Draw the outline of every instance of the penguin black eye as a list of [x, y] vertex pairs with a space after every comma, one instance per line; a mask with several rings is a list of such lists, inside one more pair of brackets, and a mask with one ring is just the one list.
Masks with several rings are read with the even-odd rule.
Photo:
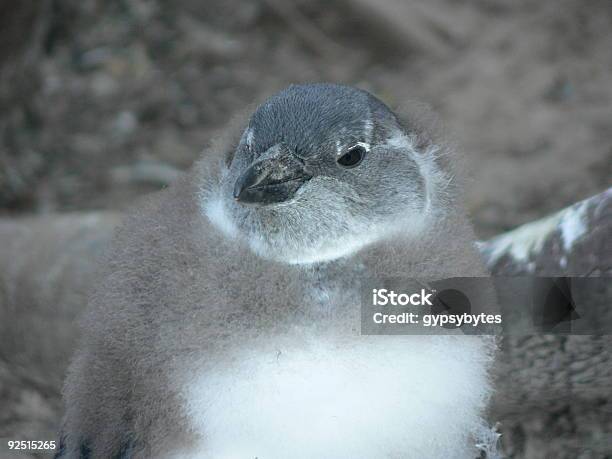
[[345, 168], [351, 168], [355, 167], [360, 164], [364, 157], [366, 153], [366, 149], [361, 145], [357, 145], [352, 147], [337, 159], [338, 164]]

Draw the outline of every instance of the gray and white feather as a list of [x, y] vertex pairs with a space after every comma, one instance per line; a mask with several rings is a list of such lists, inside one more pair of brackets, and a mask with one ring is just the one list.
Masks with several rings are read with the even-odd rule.
[[484, 275], [471, 227], [463, 211], [460, 184], [452, 167], [452, 153], [411, 118], [401, 119], [370, 93], [338, 84], [294, 85], [270, 98], [245, 122], [238, 120], [205, 154], [193, 170], [171, 188], [141, 204], [119, 229], [83, 323], [85, 333], [68, 375], [65, 391], [64, 455], [78, 458], [84, 447], [90, 457], [181, 458], [423, 458], [474, 457], [477, 432], [485, 426], [481, 416], [491, 391], [488, 374], [495, 344], [487, 338], [460, 336], [360, 336], [359, 280], [371, 275], [437, 278]]

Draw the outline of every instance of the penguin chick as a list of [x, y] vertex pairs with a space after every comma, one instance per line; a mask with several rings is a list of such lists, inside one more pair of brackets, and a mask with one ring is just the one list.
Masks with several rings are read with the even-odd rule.
[[370, 276], [437, 278], [484, 275], [470, 225], [464, 214], [459, 181], [455, 181], [448, 151], [411, 120], [402, 120], [376, 98], [363, 90], [332, 84], [292, 85], [257, 108], [247, 123], [240, 122], [204, 154], [200, 162], [175, 185], [140, 205], [119, 230], [82, 324], [83, 337], [68, 374], [65, 389], [66, 414], [63, 426], [62, 451], [66, 457], [109, 458], [422, 458], [475, 457], [475, 436], [484, 423], [481, 417], [491, 391], [487, 373], [495, 346], [489, 338], [461, 336], [360, 336], [360, 281]]

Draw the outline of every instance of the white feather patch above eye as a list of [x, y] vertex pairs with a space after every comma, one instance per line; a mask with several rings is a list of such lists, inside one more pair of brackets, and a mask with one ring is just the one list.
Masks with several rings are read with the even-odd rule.
[[364, 148], [366, 152], [369, 152], [371, 148], [371, 146], [369, 143], [363, 142], [358, 142], [354, 145], [356, 146], [360, 146]]
[[218, 363], [215, 368], [194, 377], [185, 389], [186, 410], [195, 431], [202, 435], [202, 445], [183, 457], [216, 458], [259, 458], [263, 459], [300, 458], [330, 458], [339, 459], [395, 457], [410, 458], [472, 458], [475, 452], [470, 436], [482, 426], [481, 414], [490, 391], [486, 371], [488, 360], [485, 344], [477, 337], [422, 336], [384, 337], [360, 337], [341, 343], [315, 339], [275, 345], [270, 344], [259, 350], [244, 349], [237, 359]]
[[369, 118], [365, 120], [364, 125], [364, 130], [365, 138], [369, 141], [371, 141], [372, 137], [372, 133], [374, 128], [374, 124], [371, 119], [369, 119]]
[[350, 150], [358, 146], [362, 147], [367, 152], [369, 152], [371, 148], [370, 144], [366, 142], [357, 142], [353, 144], [346, 148], [344, 148], [340, 141], [341, 140], [336, 140], [336, 156], [340, 157]]
[[254, 139], [254, 132], [252, 128], [248, 128], [246, 135], [246, 143], [249, 148], [253, 148], [252, 147]]

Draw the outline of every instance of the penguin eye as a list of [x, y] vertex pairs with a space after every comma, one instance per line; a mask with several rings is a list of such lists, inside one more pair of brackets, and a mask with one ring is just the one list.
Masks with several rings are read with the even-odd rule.
[[345, 168], [351, 168], [355, 167], [360, 164], [366, 154], [366, 150], [364, 146], [360, 145], [355, 145], [348, 150], [337, 159], [337, 163], [341, 166]]

